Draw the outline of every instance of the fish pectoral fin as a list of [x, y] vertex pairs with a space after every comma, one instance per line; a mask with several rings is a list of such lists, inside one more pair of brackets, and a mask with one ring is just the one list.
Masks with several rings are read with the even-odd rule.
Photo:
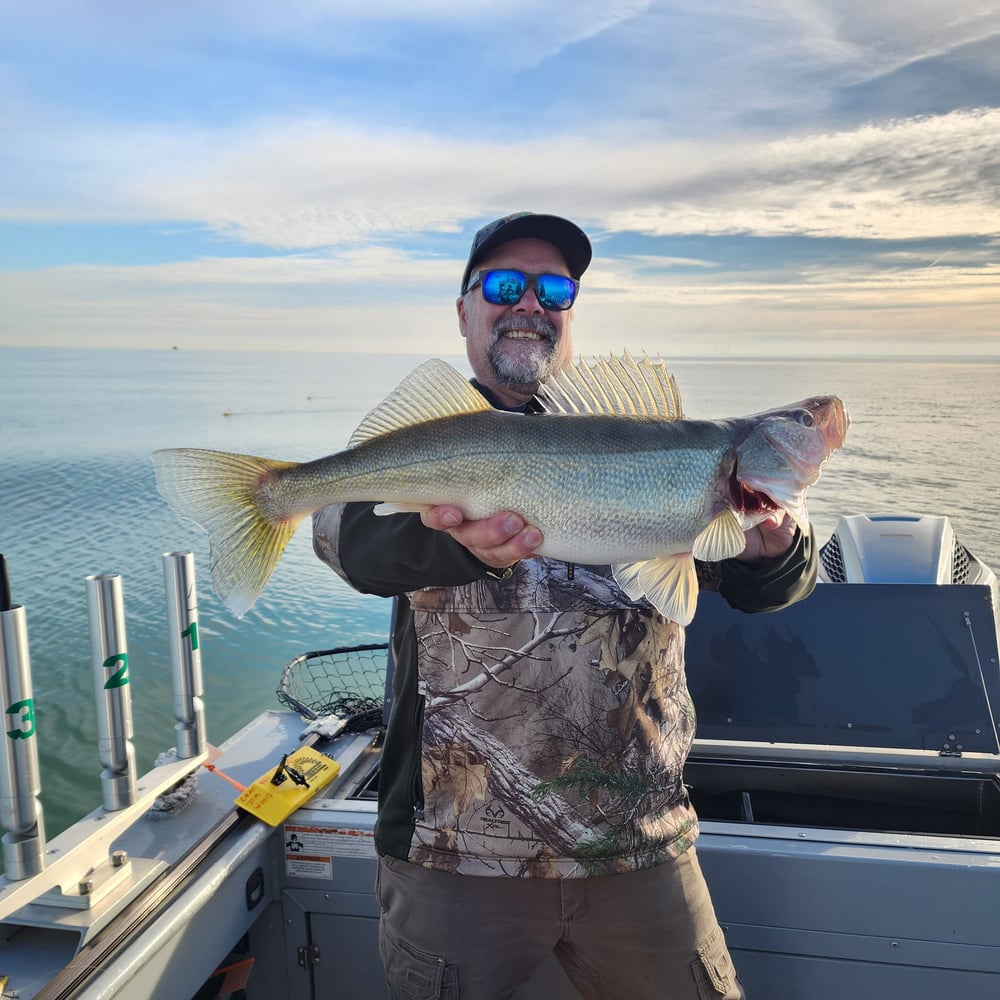
[[665, 617], [682, 625], [688, 625], [694, 617], [697, 603], [698, 589], [697, 575], [692, 554], [682, 553], [661, 558], [634, 563], [613, 565], [612, 569], [615, 580], [628, 597], [634, 600], [646, 599]]
[[696, 538], [692, 547], [692, 554], [695, 559], [712, 562], [734, 557], [744, 550], [746, 543], [746, 538], [739, 521], [733, 511], [727, 508], [716, 515]]
[[376, 505], [373, 509], [373, 514], [377, 516], [386, 516], [403, 513], [421, 513], [431, 509], [433, 504], [414, 502], [384, 502]]

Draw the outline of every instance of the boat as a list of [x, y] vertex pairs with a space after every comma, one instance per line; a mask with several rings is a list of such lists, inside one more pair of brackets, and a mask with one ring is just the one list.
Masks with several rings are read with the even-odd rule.
[[[700, 725], [684, 777], [702, 822], [698, 851], [737, 968], [750, 997], [768, 1000], [870, 1000], [899, 994], [912, 1000], [996, 995], [1000, 987], [1000, 699], [998, 587], [996, 574], [959, 543], [946, 516], [890, 514], [842, 516], [821, 551], [821, 581], [808, 599], [774, 614], [741, 615], [707, 592], [687, 635], [687, 674]], [[335, 647], [303, 654], [282, 668], [276, 707], [255, 717], [217, 749], [205, 742], [193, 559], [189, 553], [168, 553], [164, 565], [174, 687], [175, 745], [146, 775], [134, 774], [120, 588], [113, 573], [87, 579], [102, 775], [102, 804], [49, 842], [44, 838], [24, 609], [0, 597], [0, 685], [7, 721], [0, 799], [4, 869], [0, 884], [0, 995], [19, 1000], [209, 1000], [216, 998], [388, 998], [378, 954], [374, 839], [381, 737], [390, 708], [391, 659], [386, 643]], [[578, 996], [553, 958], [518, 992], [516, 1000], [571, 1000]]]

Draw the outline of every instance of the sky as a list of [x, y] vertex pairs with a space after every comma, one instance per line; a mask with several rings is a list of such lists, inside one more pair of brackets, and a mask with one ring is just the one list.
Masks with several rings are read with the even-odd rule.
[[461, 353], [454, 304], [473, 232], [493, 218], [523, 209], [565, 215], [586, 229], [596, 249], [573, 318], [580, 353], [626, 349], [674, 357], [720, 355], [1000, 355], [1000, 5], [969, 0], [505, 0], [175, 0], [171, 4], [66, 0], [0, 1], [0, 346], [195, 348]]

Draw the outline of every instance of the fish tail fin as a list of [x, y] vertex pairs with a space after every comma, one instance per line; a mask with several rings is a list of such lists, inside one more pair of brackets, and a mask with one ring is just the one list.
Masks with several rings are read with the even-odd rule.
[[183, 448], [157, 450], [152, 456], [159, 491], [176, 513], [197, 523], [208, 533], [210, 542], [210, 569], [213, 585], [218, 595], [237, 617], [242, 617], [257, 599], [274, 570], [286, 546], [305, 514], [266, 510], [261, 502], [267, 500], [269, 508], [274, 506], [272, 487], [282, 471], [292, 468], [297, 464], [223, 452]]

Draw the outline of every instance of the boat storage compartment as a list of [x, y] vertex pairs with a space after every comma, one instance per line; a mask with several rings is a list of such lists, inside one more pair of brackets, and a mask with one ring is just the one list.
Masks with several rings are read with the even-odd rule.
[[716, 594], [701, 594], [697, 618], [687, 631], [687, 682], [698, 713], [698, 736], [685, 776], [701, 818], [963, 836], [1000, 836], [1000, 760], [996, 719], [1000, 704], [996, 620], [989, 586], [821, 584], [810, 598], [774, 614], [745, 615], [730, 609]]
[[784, 1000], [836, 1000], [904, 995], [910, 1000], [997, 995], [1000, 981], [1000, 773], [996, 721], [1000, 705], [995, 590], [991, 585], [832, 584], [818, 586], [811, 598], [774, 614], [746, 615], [733, 611], [715, 594], [700, 594], [698, 615], [687, 632], [688, 683], [698, 714], [698, 736], [684, 776], [702, 822], [698, 853], [735, 962], [749, 995]]

